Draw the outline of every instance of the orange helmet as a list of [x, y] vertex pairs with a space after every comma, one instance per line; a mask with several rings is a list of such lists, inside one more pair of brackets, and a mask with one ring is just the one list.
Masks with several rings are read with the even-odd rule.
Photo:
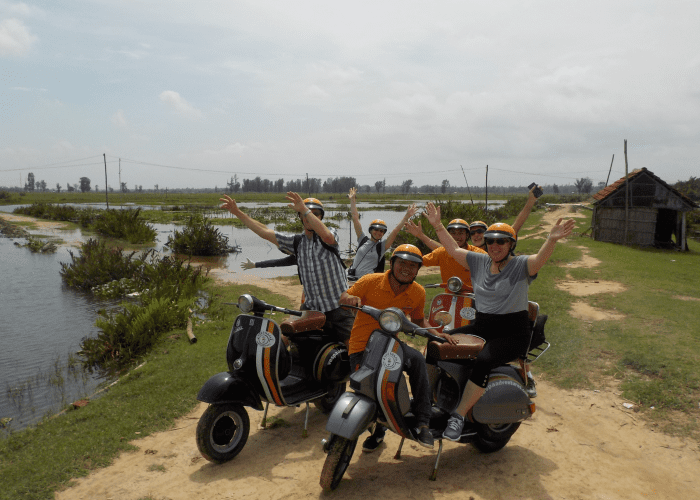
[[487, 231], [488, 227], [483, 221], [475, 221], [470, 224], [469, 227], [470, 231], [473, 228], [480, 227]]
[[517, 242], [517, 234], [513, 228], [509, 225], [505, 223], [495, 223], [488, 227], [487, 231], [483, 234], [485, 239], [490, 238], [490, 239], [505, 238], [511, 240], [512, 244], [510, 250], [512, 254]]
[[465, 220], [461, 219], [453, 219], [448, 223], [447, 227], [446, 227], [448, 231], [451, 229], [464, 229], [468, 231], [470, 226], [469, 225]]
[[403, 244], [396, 247], [391, 256], [390, 261], [393, 264], [395, 258], [401, 258], [409, 261], [416, 262], [422, 265], [423, 263], [422, 254], [420, 250], [415, 245], [409, 244]]
[[387, 227], [386, 222], [380, 219], [376, 219], [374, 220], [373, 220], [369, 227], [369, 230], [378, 229], [384, 230], [385, 233], [387, 231]]
[[321, 215], [320, 219], [322, 219], [324, 215], [325, 211], [324, 210], [323, 205], [318, 199], [314, 198], [307, 198], [303, 200], [303, 202], [306, 206], [308, 208], [311, 210], [316, 209], [321, 211]]

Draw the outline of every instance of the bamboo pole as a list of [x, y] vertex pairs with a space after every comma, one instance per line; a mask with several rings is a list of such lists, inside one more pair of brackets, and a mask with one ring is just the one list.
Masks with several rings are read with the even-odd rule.
[[[190, 343], [193, 344], [197, 342], [197, 339], [193, 332], [193, 324], [191, 316], [189, 316], [187, 322], [187, 334], [189, 338]], [[189, 312], [192, 313], [192, 311], [190, 308]]]

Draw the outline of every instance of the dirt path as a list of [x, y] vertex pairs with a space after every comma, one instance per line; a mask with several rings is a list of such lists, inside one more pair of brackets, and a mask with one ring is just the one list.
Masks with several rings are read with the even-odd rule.
[[[326, 436], [324, 416], [315, 409], [311, 409], [308, 438], [301, 438], [305, 408], [271, 408], [270, 414], [279, 418], [283, 424], [270, 429], [257, 429], [262, 413], [249, 410], [253, 428], [246, 447], [236, 459], [224, 465], [212, 465], [200, 457], [195, 442], [195, 429], [205, 404], [175, 423], [172, 430], [132, 441], [140, 450], [121, 455], [112, 465], [76, 482], [75, 486], [57, 494], [58, 499], [168, 500], [205, 498], [212, 499], [382, 498], [388, 500], [417, 498], [492, 500], [527, 499], [609, 500], [650, 498], [675, 500], [697, 498], [700, 481], [700, 455], [697, 444], [658, 433], [642, 421], [614, 389], [564, 391], [540, 378], [538, 384], [537, 412], [525, 422], [504, 449], [494, 454], [481, 454], [471, 447], [445, 441], [437, 482], [427, 480], [437, 453], [408, 442], [399, 461], [393, 458], [400, 439], [388, 432], [386, 445], [370, 455], [357, 450], [339, 488], [333, 494], [323, 494], [318, 483], [325, 456], [321, 451], [320, 440]], [[566, 208], [560, 208], [546, 215], [543, 234], [559, 216], [566, 215]], [[300, 286], [291, 285], [283, 291], [297, 302], [300, 298]], [[255, 285], [279, 287], [279, 281], [255, 279]], [[601, 291], [594, 284], [583, 284], [587, 294]], [[596, 265], [586, 258], [572, 265]], [[581, 292], [570, 282], [568, 291], [575, 294]], [[218, 279], [233, 279], [222, 272]], [[237, 282], [242, 273], [235, 273]]]

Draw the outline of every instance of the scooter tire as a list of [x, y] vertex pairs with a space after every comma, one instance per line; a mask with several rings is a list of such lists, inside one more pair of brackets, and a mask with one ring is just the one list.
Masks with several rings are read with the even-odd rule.
[[321, 487], [326, 491], [331, 491], [336, 489], [349, 465], [357, 443], [357, 439], [351, 440], [338, 436], [334, 436], [323, 467], [320, 480]]
[[509, 441], [512, 436], [520, 426], [520, 422], [506, 424], [496, 425], [479, 424], [477, 428], [477, 436], [472, 443], [478, 450], [484, 453], [490, 453], [495, 452], [503, 448]]
[[246, 444], [250, 430], [249, 416], [242, 405], [235, 403], [211, 404], [201, 416], [196, 429], [196, 441], [198, 449], [204, 458], [211, 462], [219, 464], [227, 462], [236, 457]]
[[335, 385], [329, 390], [327, 394], [313, 401], [313, 403], [323, 414], [330, 414], [336, 403], [345, 392], [346, 390], [346, 383], [343, 382]]

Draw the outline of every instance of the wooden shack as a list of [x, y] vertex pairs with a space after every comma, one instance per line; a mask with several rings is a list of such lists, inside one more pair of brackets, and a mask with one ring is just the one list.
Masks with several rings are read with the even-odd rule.
[[686, 213], [699, 207], [697, 204], [643, 167], [634, 171], [593, 195], [594, 199], [592, 221], [592, 237], [597, 241], [687, 250], [687, 236]]

